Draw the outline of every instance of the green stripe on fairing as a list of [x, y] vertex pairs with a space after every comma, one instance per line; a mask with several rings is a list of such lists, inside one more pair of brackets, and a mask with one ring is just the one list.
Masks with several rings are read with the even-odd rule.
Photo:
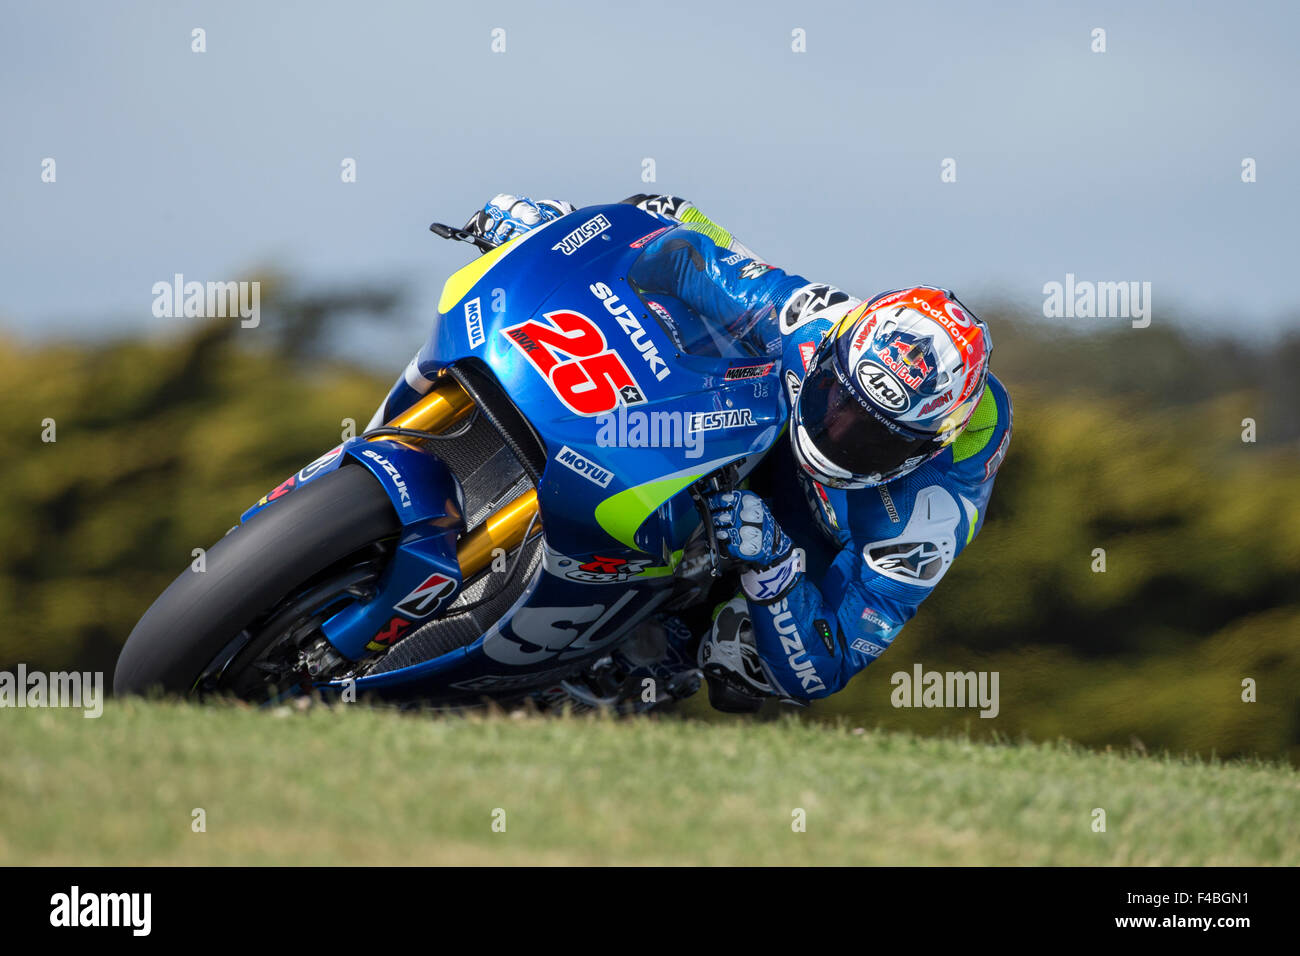
[[622, 491], [600, 502], [595, 509], [595, 517], [598, 523], [610, 536], [634, 550], [642, 550], [635, 542], [635, 533], [649, 516], [661, 505], [674, 495], [700, 478], [702, 474], [691, 474], [652, 481]]
[[680, 562], [684, 552], [684, 548], [672, 553], [669, 557], [669, 563], [666, 565], [648, 567], [641, 571], [638, 577], [658, 577], [671, 575]]

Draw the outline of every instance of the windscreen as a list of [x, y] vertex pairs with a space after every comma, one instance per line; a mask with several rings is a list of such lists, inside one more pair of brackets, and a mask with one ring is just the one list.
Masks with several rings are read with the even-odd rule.
[[722, 358], [764, 358], [780, 353], [780, 334], [774, 306], [767, 305], [751, 310], [743, 309], [721, 289], [707, 282], [688, 282], [682, 271], [693, 269], [689, 247], [674, 248], [672, 243], [655, 245], [640, 255], [629, 270], [628, 283], [646, 305], [646, 312], [674, 342], [678, 350], [686, 354]]

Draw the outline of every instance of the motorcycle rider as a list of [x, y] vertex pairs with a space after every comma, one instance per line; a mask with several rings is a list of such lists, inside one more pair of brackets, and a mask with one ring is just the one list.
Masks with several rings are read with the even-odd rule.
[[[697, 649], [678, 621], [667, 626], [673, 670], [697, 661], [709, 683], [710, 703], [722, 711], [753, 711], [769, 696], [800, 702], [833, 694], [885, 651], [982, 525], [995, 477], [1010, 442], [1012, 409], [1006, 390], [987, 370], [991, 344], [987, 327], [949, 291], [924, 285], [882, 293], [866, 301], [767, 264], [689, 202], [673, 196], [641, 194], [625, 200], [659, 219], [667, 228], [647, 244], [636, 278], [637, 291], [669, 293], [729, 329], [776, 322], [781, 338], [781, 379], [790, 403], [789, 442], [778, 442], [741, 489], [715, 493], [707, 499], [719, 552], [740, 567], [740, 592], [718, 608]], [[500, 194], [472, 217], [465, 228], [493, 246], [574, 211], [571, 204]], [[665, 673], [654, 661], [632, 660], [658, 677]], [[400, 397], [394, 393], [377, 419]]]

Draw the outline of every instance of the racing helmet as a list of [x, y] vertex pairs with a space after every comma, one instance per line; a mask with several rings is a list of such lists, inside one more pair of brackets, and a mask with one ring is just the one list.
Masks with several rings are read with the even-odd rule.
[[815, 480], [830, 487], [848, 489], [876, 486], [905, 475], [934, 457], [960, 435], [983, 394], [992, 344], [987, 327], [948, 290], [922, 286], [880, 294], [850, 311], [831, 328], [811, 356], [791, 414], [791, 437], [796, 463]]

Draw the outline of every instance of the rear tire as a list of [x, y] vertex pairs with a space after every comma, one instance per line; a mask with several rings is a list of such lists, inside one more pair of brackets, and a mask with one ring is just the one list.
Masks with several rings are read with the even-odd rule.
[[139, 620], [119, 655], [114, 677], [114, 693], [119, 696], [156, 690], [187, 695], [214, 660], [251, 623], [315, 575], [366, 546], [398, 533], [401, 527], [389, 499], [377, 480], [363, 467], [349, 463], [298, 488], [226, 535], [206, 552], [204, 572], [183, 571]]

